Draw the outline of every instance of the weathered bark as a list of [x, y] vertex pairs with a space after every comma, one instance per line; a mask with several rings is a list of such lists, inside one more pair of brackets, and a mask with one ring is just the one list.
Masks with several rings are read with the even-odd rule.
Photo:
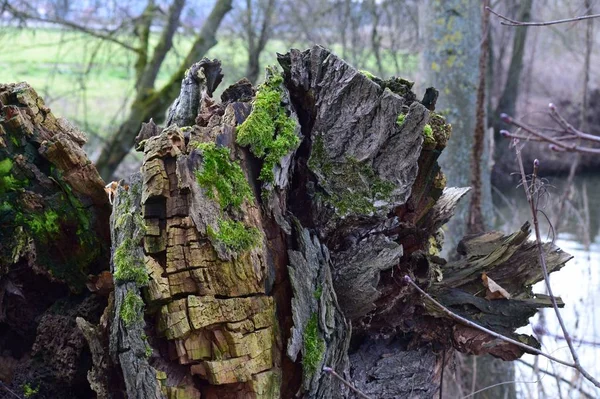
[[[451, 126], [416, 100], [408, 80], [368, 78], [325, 49], [317, 46], [303, 52], [294, 50], [278, 57], [284, 73], [271, 69], [257, 92], [244, 80], [225, 90], [219, 102], [210, 95], [221, 78], [219, 64], [204, 60], [187, 70], [180, 96], [169, 112], [170, 125], [163, 129], [150, 122], [142, 127], [136, 145], [144, 154], [141, 172], [118, 185], [110, 223], [112, 245], [110, 269], [114, 277], [114, 289], [99, 325], [77, 320], [91, 348], [93, 366], [87, 378], [99, 397], [238, 398], [352, 398], [350, 391], [322, 368], [328, 366], [373, 397], [432, 397], [438, 388], [443, 360], [451, 350], [515, 359], [524, 351], [461, 325], [434, 308], [401, 280], [406, 273], [447, 306], [509, 336], [548, 300], [533, 297], [529, 287], [540, 278], [535, 250], [526, 240], [528, 227], [506, 238], [498, 232], [465, 239], [459, 249], [464, 258], [451, 264], [438, 257], [441, 225], [447, 223], [467, 188], [447, 188], [437, 159], [447, 142]], [[519, 299], [487, 301], [480, 279], [484, 272]], [[549, 244], [549, 267], [555, 271], [569, 258]], [[100, 293], [102, 277], [88, 284]]]

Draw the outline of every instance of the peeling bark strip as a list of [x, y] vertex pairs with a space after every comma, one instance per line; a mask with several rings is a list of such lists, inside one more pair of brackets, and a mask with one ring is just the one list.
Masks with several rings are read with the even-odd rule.
[[[187, 70], [179, 97], [168, 111], [169, 125], [162, 129], [151, 120], [142, 126], [135, 145], [144, 155], [141, 171], [117, 187], [110, 224], [112, 246], [110, 266], [115, 286], [98, 326], [79, 318], [77, 324], [90, 345], [93, 367], [87, 377], [100, 398], [124, 392], [131, 398], [352, 398], [349, 388], [322, 371], [326, 366], [372, 397], [432, 397], [438, 388], [444, 355], [454, 350], [476, 354], [488, 353], [509, 361], [522, 355], [522, 349], [460, 324], [401, 282], [406, 275], [448, 308], [495, 331], [536, 345], [534, 338], [513, 334], [541, 307], [549, 306], [549, 299], [531, 292], [531, 286], [541, 278], [534, 246], [528, 242], [529, 224], [510, 236], [495, 232], [465, 238], [457, 249], [462, 258], [452, 264], [439, 257], [445, 224], [469, 188], [449, 188], [437, 162], [452, 130], [442, 117], [415, 100], [411, 82], [399, 78], [381, 79], [356, 70], [321, 46], [302, 52], [294, 50], [278, 57], [284, 72], [269, 67], [265, 83], [254, 89], [246, 79], [224, 90], [220, 102], [211, 97], [223, 77], [219, 61], [202, 60]], [[38, 269], [40, 265], [68, 264], [97, 271], [108, 268], [106, 243], [88, 227], [106, 231], [106, 202], [100, 178], [81, 152], [79, 136], [67, 125], [52, 118], [30, 87], [0, 85], [0, 153], [13, 156], [0, 161], [0, 194], [14, 202], [0, 201], [0, 215], [15, 224], [13, 242], [0, 250], [9, 267], [0, 267], [0, 322], [4, 296], [17, 292], [10, 273], [16, 265]], [[75, 230], [74, 222], [89, 223], [77, 247], [68, 252], [52, 251], [51, 237], [63, 245]], [[571, 256], [546, 243], [548, 268], [557, 271]], [[98, 295], [110, 289], [110, 275], [105, 271], [86, 283]], [[500, 299], [488, 300], [482, 274], [507, 291]], [[44, 275], [54, 281], [59, 277], [74, 290], [78, 281], [49, 269]], [[93, 242], [102, 253], [79, 263], [67, 263], [83, 250], [95, 255]], [[67, 204], [69, 213], [54, 227], [55, 215], [48, 210]], [[10, 327], [17, 329], [18, 316], [7, 315]]]

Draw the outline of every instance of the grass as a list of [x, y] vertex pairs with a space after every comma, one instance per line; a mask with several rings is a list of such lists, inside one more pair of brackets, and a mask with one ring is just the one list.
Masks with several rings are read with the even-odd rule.
[[[90, 143], [93, 147], [113, 132], [126, 115], [129, 101], [134, 92], [133, 54], [117, 45], [92, 38], [82, 33], [48, 28], [30, 29], [19, 29], [12, 27], [0, 27], [0, 83], [26, 81], [34, 87], [57, 116], [63, 116], [76, 124], [92, 136]], [[247, 59], [247, 53], [243, 40], [232, 36], [219, 37], [218, 43], [206, 56], [223, 60], [223, 71], [225, 75], [221, 90], [244, 76]], [[178, 36], [174, 39], [176, 50], [169, 53], [160, 71], [157, 81], [157, 88], [166, 81], [182, 60], [193, 42], [193, 37]], [[271, 40], [260, 57], [262, 66], [276, 64], [275, 52], [285, 53], [290, 45], [282, 40]], [[417, 68], [417, 55], [406, 58], [404, 66], [407, 76], [413, 75]], [[364, 64], [357, 67], [375, 71], [375, 57], [360, 57]], [[391, 74], [395, 72], [389, 53], [383, 52], [383, 59]], [[341, 54], [341, 49], [333, 43], [331, 49]], [[156, 41], [157, 36], [153, 36], [151, 40]]]

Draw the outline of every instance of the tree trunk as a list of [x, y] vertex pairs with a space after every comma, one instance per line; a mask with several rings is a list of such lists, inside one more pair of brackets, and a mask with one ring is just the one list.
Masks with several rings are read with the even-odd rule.
[[[256, 91], [245, 79], [226, 89], [218, 102], [207, 94], [221, 79], [219, 63], [204, 60], [188, 69], [180, 96], [170, 110], [168, 128], [145, 123], [137, 138], [137, 148], [145, 153], [141, 172], [110, 188], [112, 198], [110, 267], [115, 290], [107, 289], [106, 273], [88, 279], [89, 292], [71, 299], [76, 310], [98, 297], [103, 298], [104, 313], [75, 311], [63, 316], [79, 327], [78, 342], [88, 341], [91, 352], [80, 352], [63, 362], [44, 362], [45, 369], [67, 366], [88, 371], [88, 382], [99, 398], [293, 398], [349, 398], [354, 394], [324, 367], [330, 368], [370, 397], [431, 398], [438, 389], [443, 360], [455, 350], [472, 354], [490, 353], [507, 361], [521, 356], [522, 349], [455, 322], [402, 281], [406, 274], [453, 311], [511, 337], [539, 308], [551, 305], [547, 298], [530, 294], [530, 285], [541, 278], [535, 247], [528, 244], [529, 224], [508, 237], [496, 232], [466, 238], [458, 248], [463, 258], [450, 264], [438, 256], [440, 227], [449, 220], [458, 201], [469, 189], [448, 187], [436, 161], [447, 142], [450, 126], [415, 99], [411, 81], [369, 78], [317, 45], [304, 52], [294, 50], [278, 57], [283, 73], [269, 68], [265, 83]], [[19, 321], [33, 325], [49, 312], [47, 302], [24, 317], [6, 311], [7, 329], [0, 330], [1, 349], [20, 365], [37, 352], [31, 340], [19, 342], [19, 351], [3, 344], [20, 332], [13, 327]], [[41, 387], [37, 397], [57, 397], [51, 389], [73, 389], [53, 374], [25, 374], [18, 365], [8, 388], [19, 390], [24, 382]], [[7, 114], [19, 92], [12, 86], [0, 86], [3, 136], [31, 140]], [[19, 287], [28, 276], [17, 273], [20, 268], [41, 268], [35, 259], [28, 263], [13, 257], [2, 270], [1, 279]], [[480, 277], [483, 272], [519, 299], [487, 301]], [[44, 133], [35, 116], [36, 101], [19, 103], [22, 126]], [[570, 258], [547, 243], [549, 270], [557, 270]], [[3, 310], [28, 301], [30, 292], [23, 287], [23, 298], [4, 288]], [[22, 198], [39, 182], [29, 180], [21, 190], [11, 186], [7, 194]], [[30, 327], [36, 342], [47, 332]], [[13, 145], [6, 146], [1, 155], [16, 156]], [[65, 300], [66, 292], [60, 291], [48, 300]], [[42, 350], [59, 357], [58, 348], [50, 346]], [[40, 177], [54, 170], [50, 163], [40, 171]], [[57, 286], [65, 285], [61, 279], [46, 275]], [[535, 345], [533, 337], [519, 336], [522, 341]], [[48, 249], [51, 244], [41, 241], [35, 248]], [[104, 217], [98, 220], [105, 231], [109, 221]], [[102, 188], [92, 179], [83, 186]], [[65, 179], [71, 188], [79, 182]], [[105, 258], [99, 264], [109, 268]]]
[[[510, 129], [510, 126], [504, 123], [500, 118], [500, 113], [505, 113], [514, 117], [518, 116], [516, 110], [522, 71], [528, 28], [526, 25], [515, 30], [512, 48], [512, 54], [509, 67], [506, 78], [506, 83], [503, 90], [494, 113], [493, 126], [495, 140], [505, 142], [505, 139], [500, 136], [500, 129]], [[497, 166], [494, 171], [494, 177], [495, 181], [502, 182], [512, 181], [510, 174], [514, 172], [513, 163], [513, 151], [505, 144], [496, 146], [495, 163]], [[520, 3], [517, 20], [526, 22], [531, 20], [531, 11], [533, 0], [525, 0]]]

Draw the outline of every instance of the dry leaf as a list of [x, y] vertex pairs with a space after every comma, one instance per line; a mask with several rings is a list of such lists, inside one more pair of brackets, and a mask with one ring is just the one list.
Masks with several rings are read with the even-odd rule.
[[114, 285], [113, 278], [112, 274], [108, 271], [104, 271], [97, 275], [89, 275], [86, 284], [87, 288], [92, 292], [96, 293], [102, 296], [108, 296], [110, 292], [114, 290]]
[[511, 295], [503, 288], [498, 284], [488, 277], [486, 273], [483, 273], [482, 275], [483, 285], [487, 288], [486, 295], [486, 299], [494, 300], [497, 299], [510, 299]]

